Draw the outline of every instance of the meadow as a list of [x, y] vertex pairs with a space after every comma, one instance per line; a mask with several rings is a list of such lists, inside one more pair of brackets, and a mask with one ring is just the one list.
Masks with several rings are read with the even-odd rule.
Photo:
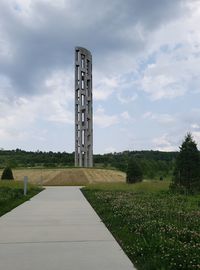
[[[47, 168], [49, 169], [43, 168], [22, 168], [18, 169], [13, 169], [13, 173], [15, 181], [23, 181], [24, 176], [28, 176], [29, 182], [33, 184], [39, 185], [52, 186], [68, 186], [72, 185], [81, 186], [86, 185], [90, 183], [107, 182], [125, 182], [126, 177], [126, 173], [116, 170], [105, 169], [87, 168]], [[0, 170], [0, 177], [2, 173], [2, 170]]]
[[27, 196], [24, 196], [23, 189], [23, 182], [15, 181], [8, 181], [10, 180], [2, 181], [1, 179], [0, 184], [0, 216], [1, 216], [8, 212], [19, 205], [28, 200], [42, 190], [42, 188], [31, 184], [28, 184]]
[[[32, 197], [42, 190], [42, 188], [31, 183], [42, 183], [38, 181], [40, 174], [44, 174], [46, 178], [45, 184], [54, 185], [70, 185], [82, 183], [87, 186], [81, 190], [88, 200], [129, 257], [138, 270], [173, 269], [200, 269], [200, 195], [190, 196], [176, 194], [169, 191], [169, 181], [145, 181], [135, 184], [126, 184], [124, 174], [118, 171], [85, 169], [73, 169], [59, 170], [48, 169], [43, 171], [35, 169], [25, 169], [23, 170], [16, 170], [19, 176], [18, 181], [0, 181], [0, 216], [4, 214]], [[23, 196], [23, 182], [19, 180], [29, 173], [31, 181], [29, 183], [27, 196]], [[66, 173], [69, 175], [66, 180]], [[104, 182], [100, 183], [103, 178]]]
[[[109, 182], [125, 182], [125, 173], [121, 172], [117, 170], [97, 169], [76, 168], [54, 169], [47, 169], [25, 168], [15, 169], [13, 171], [15, 181], [4, 181], [0, 180], [0, 216], [11, 210], [22, 203], [28, 200], [42, 190], [41, 186], [82, 186], [86, 185], [90, 183]], [[27, 196], [23, 196], [23, 181], [24, 176], [28, 176], [28, 192]], [[2, 174], [2, 170], [0, 170], [0, 175]]]
[[137, 269], [141, 270], [170, 269], [188, 269], [200, 269], [200, 195], [192, 196], [174, 194], [168, 191], [169, 182], [161, 181], [146, 182], [130, 185], [124, 183], [116, 184], [105, 184], [89, 185], [82, 190], [88, 200], [129, 257]]

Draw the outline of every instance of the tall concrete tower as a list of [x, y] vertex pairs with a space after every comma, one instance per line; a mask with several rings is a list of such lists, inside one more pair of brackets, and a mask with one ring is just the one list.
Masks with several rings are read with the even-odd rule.
[[84, 167], [93, 167], [93, 119], [92, 96], [92, 56], [90, 52], [86, 49], [81, 47], [76, 47], [75, 50], [75, 166]]

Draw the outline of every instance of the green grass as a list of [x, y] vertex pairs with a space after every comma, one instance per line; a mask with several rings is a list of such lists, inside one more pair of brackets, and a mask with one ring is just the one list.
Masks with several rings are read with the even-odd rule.
[[87, 185], [87, 189], [92, 190], [97, 190], [116, 191], [124, 191], [143, 192], [150, 192], [167, 191], [169, 187], [170, 182], [168, 181], [159, 181], [147, 180], [144, 182], [134, 184], [118, 183], [103, 183], [91, 184]]
[[[8, 187], [12, 189], [23, 189], [24, 185], [23, 181], [6, 180], [5, 180], [0, 180], [0, 188], [3, 187]], [[35, 188], [38, 186], [28, 183], [28, 190], [33, 189], [31, 188]]]
[[27, 196], [24, 196], [23, 191], [23, 182], [16, 181], [12, 181], [6, 180], [8, 181], [2, 181], [1, 179], [0, 184], [0, 216], [1, 216], [10, 211], [14, 208], [26, 201], [38, 193], [43, 189], [37, 186], [28, 184]]
[[144, 182], [133, 185], [121, 184], [108, 184], [90, 185], [83, 189], [83, 193], [122, 247], [138, 270], [173, 269], [200, 269], [200, 195], [189, 196], [173, 194], [168, 191], [169, 182], [153, 181], [155, 182]]

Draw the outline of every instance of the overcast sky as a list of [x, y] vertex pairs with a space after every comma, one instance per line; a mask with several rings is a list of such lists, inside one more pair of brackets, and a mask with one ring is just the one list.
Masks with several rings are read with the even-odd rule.
[[100, 153], [128, 150], [159, 150], [168, 151], [177, 150], [185, 134], [191, 131], [200, 148], [200, 0], [62, 0], [0, 0], [0, 148], [51, 151], [74, 151], [74, 46], [81, 46], [90, 50], [93, 56], [94, 138], [94, 153]]

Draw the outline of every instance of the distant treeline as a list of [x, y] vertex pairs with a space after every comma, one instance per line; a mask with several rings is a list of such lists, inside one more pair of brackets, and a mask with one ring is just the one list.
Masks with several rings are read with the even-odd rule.
[[127, 168], [128, 162], [130, 159], [135, 158], [140, 166], [141, 166], [145, 178], [152, 178], [150, 179], [158, 178], [162, 177], [163, 178], [171, 176], [174, 168], [175, 160], [177, 156], [178, 152], [170, 152], [150, 151], [124, 151], [124, 152], [104, 154], [105, 155], [95, 155], [94, 160], [95, 160], [95, 164], [101, 164], [105, 167], [110, 166], [126, 172]]
[[[170, 176], [173, 170], [175, 160], [177, 156], [178, 152], [171, 152], [149, 151], [123, 151], [125, 152], [102, 154], [94, 155], [94, 166], [97, 167], [116, 168], [122, 171], [126, 171], [128, 162], [132, 158], [136, 158], [143, 171], [143, 173], [147, 178], [164, 177]], [[46, 152], [38, 151], [34, 152], [30, 151], [26, 151], [19, 149], [14, 150], [0, 150], [0, 167], [2, 168], [8, 165], [13, 168], [28, 167], [50, 167], [48, 168], [57, 167], [70, 167], [74, 166], [74, 153], [58, 152]]]

